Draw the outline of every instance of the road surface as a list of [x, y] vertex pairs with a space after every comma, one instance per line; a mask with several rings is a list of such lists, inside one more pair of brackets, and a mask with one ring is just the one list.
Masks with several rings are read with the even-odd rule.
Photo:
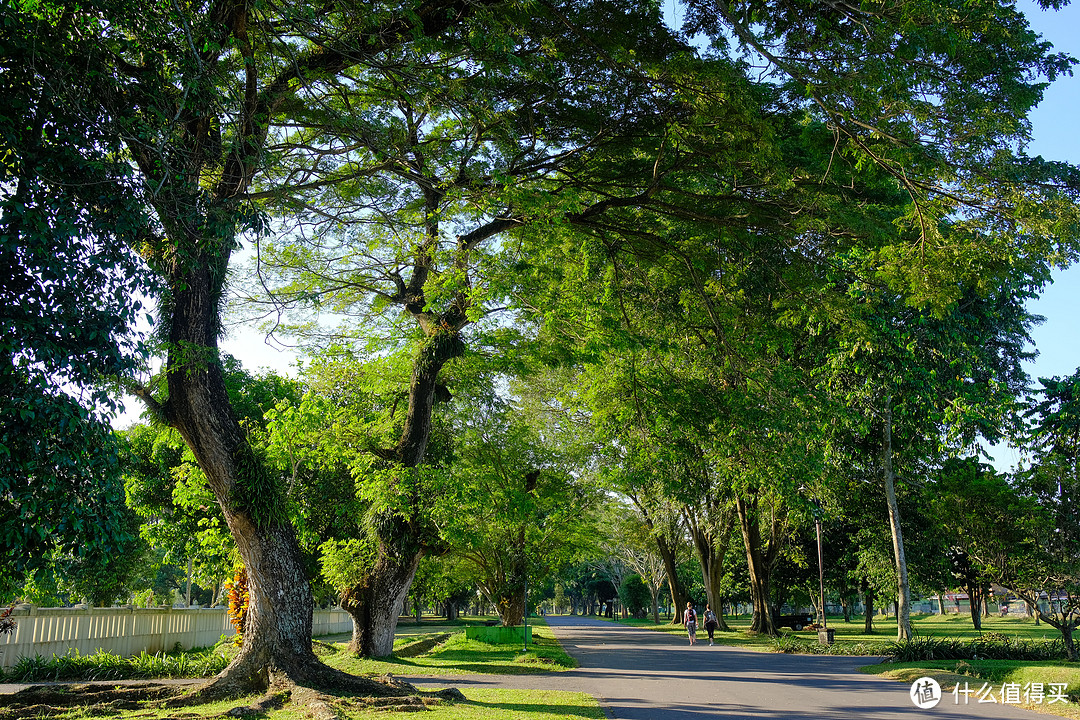
[[[425, 677], [401, 676], [405, 680], [421, 687], [498, 687], [576, 691], [591, 694], [601, 702], [610, 717], [626, 720], [684, 720], [760, 718], [783, 720], [828, 720], [851, 719], [886, 720], [915, 717], [1033, 719], [1045, 720], [1048, 716], [1006, 705], [979, 703], [973, 694], [968, 705], [956, 704], [950, 692], [932, 709], [918, 709], [909, 695], [910, 685], [858, 673], [857, 668], [869, 663], [866, 657], [773, 654], [708, 644], [707, 638], [693, 647], [677, 636], [580, 617], [550, 616], [546, 619], [565, 649], [581, 663], [577, 670], [546, 675]], [[974, 690], [982, 684], [973, 680]]]

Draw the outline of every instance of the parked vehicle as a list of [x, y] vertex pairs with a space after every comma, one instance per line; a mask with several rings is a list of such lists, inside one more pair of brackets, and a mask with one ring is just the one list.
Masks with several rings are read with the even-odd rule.
[[796, 631], [800, 631], [805, 627], [815, 623], [813, 618], [810, 614], [802, 613], [797, 614], [788, 614], [779, 616], [776, 623], [776, 627], [788, 627]]

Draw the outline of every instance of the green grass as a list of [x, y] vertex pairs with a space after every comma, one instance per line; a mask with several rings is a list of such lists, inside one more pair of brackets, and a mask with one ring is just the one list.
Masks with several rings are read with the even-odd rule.
[[[504, 689], [462, 689], [467, 701], [436, 706], [422, 716], [427, 720], [599, 720], [606, 716], [594, 698], [587, 694], [557, 691], [516, 690]], [[359, 720], [384, 720], [387, 716], [386, 712], [367, 711], [347, 714], [347, 718]]]
[[862, 672], [900, 681], [910, 683], [923, 676], [934, 677], [941, 685], [945, 693], [951, 692], [957, 683], [968, 682], [971, 689], [977, 689], [985, 682], [990, 683], [998, 692], [1004, 682], [1018, 683], [1022, 686], [1029, 683], [1043, 683], [1045, 687], [1052, 683], [1062, 683], [1066, 685], [1065, 694], [1071, 699], [1069, 704], [1056, 703], [1052, 704], [1031, 705], [1026, 707], [1080, 720], [1080, 664], [1064, 662], [1032, 662], [1005, 660], [933, 660], [914, 662], [877, 664], [862, 668]]
[[[473, 674], [523, 674], [566, 670], [577, 667], [577, 663], [560, 646], [550, 629], [543, 620], [529, 619], [533, 629], [533, 638], [527, 653], [519, 645], [497, 645], [466, 639], [462, 628], [458, 627], [449, 640], [426, 653], [415, 657], [392, 657], [375, 660], [354, 657], [345, 650], [347, 642], [336, 643], [333, 650], [320, 650], [321, 659], [327, 664], [352, 674], [436, 675]], [[397, 638], [394, 649], [440, 634], [432, 631], [455, 630], [451, 627], [433, 625], [424, 628], [424, 633]]]
[[[440, 702], [430, 706], [423, 716], [426, 720], [601, 720], [605, 715], [595, 699], [584, 693], [553, 691], [467, 688], [463, 690], [466, 700], [457, 702]], [[145, 703], [137, 709], [109, 710], [106, 715], [114, 720], [150, 720], [182, 717], [186, 720], [216, 720], [224, 716], [233, 708], [250, 704], [258, 700], [258, 696], [184, 707], [179, 716], [176, 709], [161, 709]], [[344, 698], [336, 708], [341, 716], [347, 720], [382, 720], [399, 714], [386, 711], [366, 709]], [[48, 716], [54, 720], [90, 720], [102, 717], [101, 707], [80, 706], [69, 708], [55, 708]], [[255, 716], [262, 720], [306, 720], [307, 716], [300, 707], [287, 705], [283, 708], [268, 710]]]
[[[861, 616], [846, 624], [841, 617], [829, 617], [828, 624], [835, 632], [836, 647], [831, 651], [842, 655], [845, 645], [855, 650], [873, 651], [875, 645], [881, 645], [884, 653], [884, 645], [894, 640], [896, 631], [895, 616], [876, 616], [874, 623], [874, 634], [865, 634]], [[917, 637], [943, 637], [959, 639], [977, 639], [982, 633], [972, 627], [970, 615], [912, 615], [913, 628]], [[998, 632], [1014, 639], [1033, 641], [1051, 641], [1061, 636], [1057, 630], [1044, 624], [1035, 627], [1033, 620], [1019, 617], [992, 617], [983, 619], [983, 632]], [[716, 632], [716, 641], [720, 644], [764, 651], [775, 651], [775, 641], [767, 636], [749, 633], [750, 615], [725, 618], [732, 630], [728, 632]], [[656, 626], [649, 620], [626, 620], [619, 623], [657, 630], [684, 637], [685, 633], [681, 625], [672, 626], [663, 622]], [[793, 632], [783, 628], [780, 632], [805, 639], [809, 643], [816, 643], [816, 631]], [[698, 630], [699, 640], [705, 632]]]

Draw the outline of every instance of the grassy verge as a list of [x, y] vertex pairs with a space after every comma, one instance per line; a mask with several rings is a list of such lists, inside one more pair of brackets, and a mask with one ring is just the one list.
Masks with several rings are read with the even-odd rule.
[[[356, 658], [345, 651], [345, 642], [320, 648], [320, 657], [327, 664], [353, 674], [436, 675], [473, 674], [523, 674], [566, 670], [576, 667], [577, 663], [561, 647], [543, 620], [529, 620], [533, 627], [533, 639], [527, 652], [517, 645], [495, 645], [467, 639], [460, 629], [443, 642], [416, 657], [402, 657], [396, 654], [405, 650], [414, 644], [437, 636], [441, 632], [430, 632], [398, 638], [395, 642], [395, 656], [376, 660]], [[424, 630], [442, 630], [442, 626], [432, 626]]]
[[[970, 616], [966, 615], [917, 615], [912, 618], [913, 628], [917, 637], [935, 637], [959, 639], [976, 639], [989, 632], [1000, 633], [1014, 640], [1035, 641], [1051, 641], [1061, 637], [1058, 631], [1044, 624], [1035, 627], [1033, 620], [1019, 617], [996, 617], [984, 618], [982, 632], [973, 629]], [[865, 633], [862, 619], [845, 624], [842, 618], [829, 617], [828, 626], [835, 631], [836, 645], [828, 651], [833, 654], [847, 654], [866, 655], [883, 654], [885, 645], [895, 639], [895, 617], [879, 616], [874, 620], [874, 633]], [[718, 644], [769, 652], [798, 650], [795, 639], [803, 640], [802, 646], [817, 646], [815, 631], [794, 632], [786, 629], [781, 630], [782, 635], [789, 636], [787, 647], [777, 647], [777, 641], [770, 637], [749, 632], [751, 618], [747, 615], [724, 618], [732, 630], [714, 633]], [[619, 623], [685, 636], [685, 632], [681, 625], [660, 624], [655, 626], [650, 620], [626, 620]], [[821, 651], [821, 647], [803, 648], [802, 652]], [[705, 634], [699, 629], [699, 639]]]
[[[587, 694], [558, 691], [517, 690], [503, 689], [462, 689], [467, 701], [431, 707], [432, 712], [423, 714], [426, 720], [600, 720], [606, 716], [594, 698]], [[350, 720], [373, 720], [386, 717], [386, 712], [366, 711], [358, 714], [346, 714]]]
[[[582, 693], [497, 689], [466, 689], [462, 690], [466, 700], [456, 702], [438, 701], [426, 706], [429, 711], [423, 714], [426, 720], [598, 720], [606, 716], [593, 697]], [[186, 720], [217, 720], [228, 715], [233, 708], [250, 704], [259, 698], [251, 697], [185, 707], [181, 716]], [[164, 720], [178, 717], [176, 709], [155, 708], [153, 701], [132, 709], [109, 708], [103, 713], [114, 720]], [[333, 704], [341, 717], [350, 720], [371, 720], [393, 716], [386, 711], [368, 708], [343, 696]], [[56, 708], [47, 716], [55, 720], [89, 720], [103, 716], [102, 707]], [[287, 705], [280, 709], [270, 709], [257, 715], [260, 720], [307, 720], [303, 710], [294, 706]]]
[[943, 704], [954, 704], [957, 698], [949, 696], [957, 685], [971, 690], [970, 703], [977, 703], [977, 695], [973, 692], [979, 690], [986, 684], [993, 687], [995, 696], [999, 698], [1004, 683], [1016, 683], [1023, 689], [1033, 683], [1042, 683], [1048, 695], [1050, 683], [1065, 684], [1064, 694], [1070, 699], [1068, 703], [1055, 702], [1051, 704], [1048, 697], [1041, 703], [1023, 703], [1019, 705], [1028, 709], [1080, 720], [1080, 668], [1077, 664], [1064, 662], [1031, 662], [1004, 660], [937, 660], [900, 663], [883, 663], [862, 668], [862, 672], [909, 683], [925, 676], [933, 678], [939, 682], [945, 695]]

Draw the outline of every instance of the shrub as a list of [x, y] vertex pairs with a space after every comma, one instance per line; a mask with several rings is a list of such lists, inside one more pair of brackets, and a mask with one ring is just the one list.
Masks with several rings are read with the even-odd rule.
[[1038, 661], [1068, 659], [1062, 640], [1044, 641], [1022, 640], [1009, 638], [998, 633], [988, 633], [979, 638], [971, 640], [928, 637], [889, 642], [886, 651], [889, 660], [895, 662], [909, 662], [927, 660], [960, 660], [983, 659]]
[[852, 643], [838, 642], [831, 645], [827, 645], [789, 633], [785, 633], [773, 640], [773, 652], [779, 652], [797, 654], [877, 656], [887, 655], [886, 643], [881, 642], [866, 642]]
[[73, 649], [63, 655], [52, 655], [51, 659], [41, 656], [21, 658], [16, 665], [0, 675], [6, 680], [17, 682], [38, 682], [43, 681], [144, 679], [168, 677], [210, 677], [217, 674], [227, 666], [230, 660], [225, 654], [209, 650], [176, 653], [167, 655], [163, 653], [148, 654], [144, 652], [132, 658], [123, 658], [116, 654], [104, 651], [86, 656]]

